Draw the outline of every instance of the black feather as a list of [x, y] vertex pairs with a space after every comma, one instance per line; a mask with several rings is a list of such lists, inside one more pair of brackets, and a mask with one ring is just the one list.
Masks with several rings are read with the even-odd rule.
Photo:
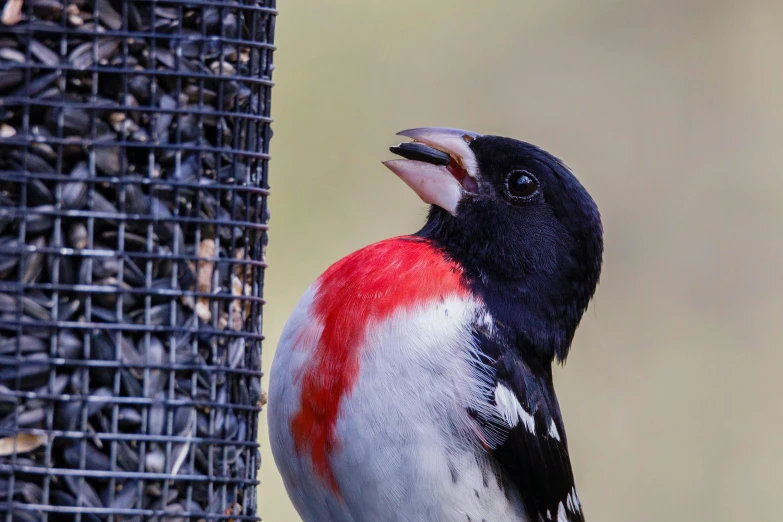
[[[498, 483], [510, 482], [519, 493], [527, 511], [533, 519], [545, 522], [556, 521], [561, 504], [569, 522], [585, 522], [581, 507], [576, 508], [575, 486], [564, 426], [552, 381], [551, 363], [534, 357], [524, 357], [522, 353], [535, 353], [514, 348], [510, 349], [503, 339], [476, 332], [477, 345], [490, 363], [494, 373], [492, 389], [500, 385], [511, 391], [522, 406], [534, 419], [534, 432], [530, 431], [523, 421], [512, 427], [497, 417], [489, 418], [476, 411], [470, 412], [478, 424], [495, 438], [495, 444], [489, 450], [494, 458]], [[494, 396], [486, 396], [487, 402], [496, 407]], [[552, 424], [556, 427], [556, 432], [549, 430]]]

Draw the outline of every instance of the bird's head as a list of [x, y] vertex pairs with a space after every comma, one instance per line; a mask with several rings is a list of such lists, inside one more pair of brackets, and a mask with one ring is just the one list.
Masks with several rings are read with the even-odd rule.
[[489, 301], [494, 312], [506, 317], [497, 318], [510, 326], [543, 356], [565, 359], [575, 330], [598, 282], [603, 248], [601, 220], [596, 204], [582, 185], [560, 160], [534, 145], [513, 139], [445, 128], [417, 128], [398, 133], [413, 140], [390, 150], [408, 159], [388, 161], [384, 163], [419, 195], [423, 201], [432, 205], [426, 225], [419, 234], [435, 241], [452, 257], [463, 265], [469, 282]]

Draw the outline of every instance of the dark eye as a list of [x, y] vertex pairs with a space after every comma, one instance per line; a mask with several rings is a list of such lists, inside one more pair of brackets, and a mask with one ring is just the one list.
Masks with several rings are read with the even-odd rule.
[[535, 178], [529, 173], [526, 171], [520, 170], [511, 172], [507, 180], [508, 191], [512, 196], [524, 198], [532, 196], [538, 189], [538, 184]]

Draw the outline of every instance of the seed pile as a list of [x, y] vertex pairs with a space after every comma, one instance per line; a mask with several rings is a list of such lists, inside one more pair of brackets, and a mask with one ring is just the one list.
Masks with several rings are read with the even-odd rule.
[[257, 416], [264, 399], [260, 381], [261, 315], [267, 213], [266, 204], [274, 1], [24, 0], [0, 0], [0, 521], [117, 521], [256, 520]]

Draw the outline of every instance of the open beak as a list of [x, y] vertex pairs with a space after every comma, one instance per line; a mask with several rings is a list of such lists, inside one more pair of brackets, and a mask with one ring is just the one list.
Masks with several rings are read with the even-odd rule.
[[425, 203], [437, 205], [455, 216], [458, 203], [465, 193], [476, 193], [478, 189], [477, 177], [478, 169], [475, 156], [469, 145], [472, 141], [481, 136], [476, 133], [457, 129], [430, 127], [403, 130], [397, 134], [413, 139], [413, 143], [405, 143], [389, 149], [393, 152], [409, 159], [393, 160], [382, 162], [386, 166], [414, 190]]

